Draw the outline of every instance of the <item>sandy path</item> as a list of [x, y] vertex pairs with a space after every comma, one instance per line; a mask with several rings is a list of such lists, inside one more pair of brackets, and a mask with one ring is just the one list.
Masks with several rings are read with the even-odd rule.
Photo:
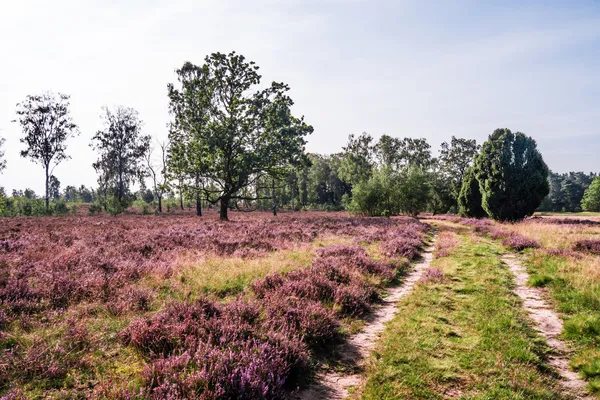
[[362, 378], [361, 371], [364, 361], [369, 355], [385, 326], [394, 316], [397, 310], [396, 305], [400, 300], [411, 292], [415, 284], [421, 277], [423, 273], [430, 265], [432, 259], [433, 243], [423, 250], [421, 260], [415, 265], [413, 270], [404, 278], [400, 286], [388, 288], [387, 295], [367, 320], [363, 330], [349, 338], [339, 349], [340, 360], [344, 367], [345, 372], [332, 371], [318, 374], [314, 384], [299, 394], [299, 400], [338, 399], [343, 399], [349, 396], [349, 389], [360, 385]]
[[578, 374], [569, 368], [568, 348], [564, 342], [559, 339], [563, 326], [562, 320], [559, 317], [550, 307], [543, 298], [543, 293], [541, 289], [527, 286], [529, 275], [518, 259], [515, 255], [510, 254], [502, 256], [502, 261], [507, 264], [514, 275], [516, 283], [515, 292], [523, 301], [523, 307], [528, 312], [530, 317], [535, 323], [534, 327], [538, 332], [544, 336], [549, 346], [553, 349], [553, 353], [549, 358], [549, 363], [562, 378], [561, 383], [568, 393], [578, 399], [593, 399], [593, 397], [589, 397], [585, 389], [586, 382], [580, 378]]

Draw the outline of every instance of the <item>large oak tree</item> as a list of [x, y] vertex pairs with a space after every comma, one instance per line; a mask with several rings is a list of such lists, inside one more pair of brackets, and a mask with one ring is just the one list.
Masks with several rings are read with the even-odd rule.
[[294, 101], [287, 95], [289, 88], [286, 84], [274, 82], [265, 88], [260, 87], [261, 77], [256, 64], [248, 61], [242, 56], [233, 52], [229, 54], [214, 53], [206, 57], [202, 67], [187, 63], [176, 72], [180, 83], [168, 85], [170, 109], [172, 116], [170, 165], [184, 171], [193, 182], [198, 178], [199, 186], [194, 189], [203, 193], [205, 200], [214, 203], [220, 202], [220, 220], [227, 220], [231, 201], [256, 199], [244, 189], [254, 187], [254, 193], [258, 193], [256, 186], [266, 176], [283, 179], [292, 167], [300, 166], [307, 160], [304, 152], [305, 136], [313, 132], [313, 128], [305, 123], [303, 118], [295, 118], [290, 111]]

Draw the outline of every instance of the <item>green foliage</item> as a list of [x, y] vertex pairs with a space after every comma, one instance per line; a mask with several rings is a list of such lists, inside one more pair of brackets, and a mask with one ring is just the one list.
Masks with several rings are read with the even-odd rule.
[[27, 146], [21, 153], [21, 157], [28, 157], [33, 161], [42, 165], [45, 171], [45, 208], [49, 209], [50, 174], [52, 169], [62, 161], [69, 158], [66, 154], [66, 141], [72, 136], [78, 134], [77, 126], [70, 117], [69, 105], [69, 96], [62, 94], [45, 93], [41, 95], [28, 95], [25, 100], [17, 105], [18, 121], [25, 135], [20, 141]]
[[442, 143], [438, 162], [441, 173], [449, 182], [451, 194], [456, 205], [462, 188], [463, 179], [466, 172], [473, 162], [480, 148], [474, 140], [458, 138], [452, 136], [450, 144], [446, 142]]
[[475, 162], [475, 174], [480, 186], [482, 197], [482, 206], [491, 217], [500, 221], [517, 221], [533, 214], [549, 191], [548, 176], [549, 170], [537, 148], [536, 141], [520, 132], [513, 133], [508, 129], [497, 129], [484, 144]]
[[129, 205], [128, 193], [130, 184], [137, 180], [141, 180], [145, 171], [142, 165], [144, 158], [150, 147], [150, 136], [142, 135], [141, 130], [142, 123], [136, 111], [130, 108], [118, 106], [113, 112], [105, 107], [103, 119], [104, 129], [98, 131], [92, 139], [92, 146], [99, 154], [99, 159], [92, 165], [99, 174], [100, 189], [104, 197], [103, 204], [107, 207], [106, 212], [113, 213], [124, 209]]
[[582, 211], [581, 204], [585, 192], [597, 175], [593, 173], [588, 174], [581, 172], [572, 172], [561, 174], [550, 172], [549, 176], [550, 192], [541, 205], [538, 210], [541, 211], [564, 212], [578, 212]]
[[360, 214], [371, 216], [381, 216], [405, 214], [415, 216], [425, 210], [430, 196], [430, 186], [426, 174], [419, 167], [408, 167], [398, 172], [388, 168], [383, 168], [375, 171], [370, 179], [366, 181], [353, 186], [352, 197], [349, 207], [349, 211]]
[[593, 212], [600, 212], [600, 177], [596, 177], [591, 184], [587, 190], [586, 190], [581, 203], [581, 207], [584, 211]]
[[431, 147], [427, 142], [425, 138], [419, 138], [415, 139], [411, 138], [394, 138], [387, 135], [383, 135], [373, 149], [380, 166], [397, 170], [410, 166], [415, 166], [425, 170], [432, 166], [434, 160], [431, 155]]
[[425, 211], [430, 194], [431, 187], [426, 173], [420, 168], [416, 166], [411, 166], [402, 170], [399, 174], [396, 182], [394, 194], [395, 198], [394, 200], [397, 204], [402, 213], [413, 216], [417, 216], [420, 212]]
[[6, 193], [4, 188], [2, 187], [0, 187], [0, 216], [4, 216], [6, 211], [7, 201]]
[[342, 149], [344, 150], [338, 172], [340, 179], [352, 185], [367, 181], [372, 175], [374, 165], [372, 158], [373, 149], [372, 144], [373, 138], [365, 132], [357, 137], [353, 134], [349, 135], [347, 145]]
[[375, 216], [390, 215], [397, 210], [392, 210], [393, 192], [394, 188], [389, 174], [389, 170], [382, 169], [374, 173], [368, 180], [355, 184], [352, 189], [352, 199], [349, 205], [349, 211], [358, 214], [370, 216]]
[[[239, 195], [243, 188], [252, 187], [264, 176], [284, 178], [292, 167], [299, 167], [307, 161], [304, 152], [304, 137], [314, 130], [303, 119], [294, 117], [291, 112], [293, 101], [287, 94], [289, 88], [286, 84], [274, 82], [268, 87], [260, 89], [261, 77], [254, 62], [246, 62], [244, 57], [233, 52], [229, 54], [214, 53], [205, 58], [205, 64], [199, 67], [187, 62], [178, 72], [179, 88], [172, 84], [168, 86], [171, 113], [174, 117], [170, 133], [171, 148], [169, 158], [170, 169], [177, 179], [191, 179], [207, 201], [221, 203], [221, 220], [226, 220], [230, 201], [239, 199], [248, 200], [247, 194]], [[210, 188], [204, 186], [203, 181], [216, 183]]]
[[6, 167], [6, 164], [5, 153], [3, 149], [3, 146], [5, 142], [5, 139], [0, 137], [0, 172], [1, 174]]
[[94, 203], [93, 205], [92, 203], [88, 209], [88, 214], [91, 216], [99, 214], [102, 210], [102, 206], [99, 204]]
[[466, 170], [463, 180], [461, 189], [458, 197], [459, 215], [463, 217], [480, 218], [487, 216], [486, 212], [482, 206], [482, 198], [479, 183], [475, 175], [474, 168], [472, 167]]

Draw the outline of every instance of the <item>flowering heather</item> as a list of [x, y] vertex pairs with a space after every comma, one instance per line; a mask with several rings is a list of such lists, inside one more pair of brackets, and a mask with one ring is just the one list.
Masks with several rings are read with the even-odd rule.
[[[158, 275], [160, 284], [171, 276], [177, 277], [177, 260], [184, 254], [186, 260], [207, 257], [262, 257], [271, 252], [292, 249], [300, 243], [309, 243], [320, 237], [342, 237], [356, 243], [358, 238], [368, 238], [368, 243], [379, 243], [382, 252], [393, 258], [414, 258], [421, 246], [427, 227], [410, 218], [353, 218], [342, 214], [284, 213], [275, 218], [257, 214], [228, 223], [218, 222], [216, 215], [199, 218], [188, 216], [153, 217], [131, 216], [107, 217], [18, 218], [2, 220], [0, 231], [0, 344], [4, 350], [0, 362], [0, 393], [19, 398], [22, 389], [34, 382], [49, 390], [69, 391], [67, 382], [75, 372], [77, 381], [72, 393], [94, 398], [205, 399], [230, 398], [261, 399], [283, 399], [311, 376], [317, 358], [342, 337], [340, 325], [343, 318], [363, 315], [378, 298], [378, 289], [396, 276], [395, 263], [373, 260], [362, 246], [335, 246], [321, 248], [310, 266], [285, 273], [275, 273], [256, 280], [242, 298], [221, 303], [195, 293], [172, 298], [167, 287], [145, 286], [146, 279]], [[103, 366], [108, 373], [95, 369], [96, 354], [107, 352], [106, 360], [118, 360], [123, 349], [138, 354], [143, 364], [135, 377], [119, 377], [118, 368]], [[104, 321], [118, 321], [118, 328], [96, 324], [92, 330], [88, 321]], [[22, 341], [19, 336], [26, 331], [34, 340]]]
[[510, 247], [515, 250], [520, 251], [529, 248], [539, 248], [540, 246], [538, 242], [532, 239], [527, 238], [517, 234], [513, 234], [507, 238], [502, 241], [503, 245]]
[[445, 280], [445, 276], [444, 272], [437, 268], [427, 268], [429, 269], [425, 270], [422, 276], [419, 281], [422, 283], [441, 283]]
[[535, 216], [537, 217], [532, 217], [526, 220], [528, 222], [543, 223], [559, 225], [577, 225], [592, 226], [596, 226], [600, 225], [600, 221], [596, 220], [589, 219], [571, 218], [563, 218], [543, 217], [539, 217]]
[[439, 234], [435, 247], [434, 256], [436, 258], [444, 257], [448, 256], [451, 251], [458, 246], [460, 242], [459, 238], [454, 232], [444, 231]]
[[582, 258], [582, 254], [580, 252], [573, 250], [565, 248], [554, 248], [552, 249], [544, 249], [544, 253], [551, 256], [571, 257], [576, 258]]
[[576, 251], [586, 252], [591, 254], [600, 255], [600, 240], [581, 240], [577, 242], [576, 242], [573, 248]]
[[477, 233], [489, 233], [491, 230], [493, 226], [493, 221], [486, 219], [477, 219], [472, 218], [468, 219], [463, 219], [461, 223], [465, 225], [471, 226]]

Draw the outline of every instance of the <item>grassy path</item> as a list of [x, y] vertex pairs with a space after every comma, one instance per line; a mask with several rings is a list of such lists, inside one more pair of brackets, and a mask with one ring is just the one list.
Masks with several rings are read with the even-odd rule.
[[[360, 372], [364, 366], [364, 362], [368, 357], [379, 337], [385, 328], [385, 324], [393, 318], [397, 310], [396, 305], [400, 300], [410, 294], [416, 284], [431, 264], [433, 245], [429, 244], [424, 250], [419, 261], [406, 276], [401, 279], [401, 284], [387, 289], [386, 296], [368, 319], [361, 331], [354, 335], [338, 349], [339, 364], [336, 369], [319, 374], [315, 384], [300, 394], [300, 400], [345, 399], [353, 388], [361, 384], [361, 376]], [[431, 241], [435, 244], [435, 235]]]
[[430, 275], [435, 278], [418, 284], [412, 294], [399, 303], [396, 316], [387, 327], [367, 369], [367, 379], [362, 394], [363, 399], [440, 399], [449, 398], [472, 399], [564, 399], [569, 397], [560, 394], [559, 378], [547, 364], [548, 348], [530, 325], [520, 300], [513, 292], [513, 277], [507, 266], [499, 260], [504, 248], [492, 241], [471, 235], [468, 229], [457, 225], [440, 223], [440, 231], [456, 229], [461, 243], [444, 257], [434, 260], [431, 266], [443, 272]]
[[530, 276], [522, 265], [518, 257], [512, 254], [504, 255], [502, 259], [509, 267], [515, 278], [516, 283], [515, 292], [522, 300], [524, 309], [527, 311], [533, 323], [533, 327], [545, 338], [548, 344], [552, 348], [552, 353], [549, 357], [548, 362], [561, 377], [561, 383], [567, 392], [572, 393], [576, 398], [587, 399], [592, 399], [587, 394], [585, 389], [586, 383], [578, 374], [569, 368], [569, 359], [570, 353], [567, 345], [560, 338], [563, 327], [562, 321], [556, 312], [554, 312], [545, 300], [542, 289], [533, 287], [527, 286]]

